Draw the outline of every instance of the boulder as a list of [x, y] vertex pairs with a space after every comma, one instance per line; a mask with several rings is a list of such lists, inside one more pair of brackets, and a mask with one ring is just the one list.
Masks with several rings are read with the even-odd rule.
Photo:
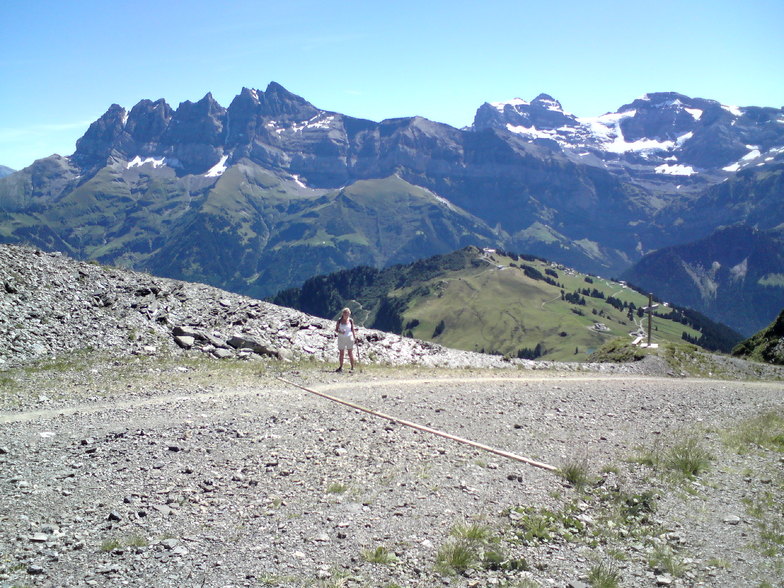
[[195, 338], [191, 336], [185, 335], [175, 335], [174, 338], [175, 343], [180, 347], [184, 349], [191, 349], [195, 343]]
[[257, 341], [243, 336], [233, 336], [227, 341], [228, 345], [236, 349], [248, 349], [259, 355], [273, 357], [277, 359], [282, 359], [282, 355], [279, 351], [272, 349]]

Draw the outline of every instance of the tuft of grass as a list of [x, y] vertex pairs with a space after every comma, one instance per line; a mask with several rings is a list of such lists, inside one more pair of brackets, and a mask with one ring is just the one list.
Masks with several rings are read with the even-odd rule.
[[512, 585], [516, 588], [541, 588], [541, 585], [536, 581], [529, 578], [525, 578]]
[[784, 452], [784, 414], [778, 411], [769, 411], [746, 420], [741, 423], [734, 429], [725, 434], [725, 443], [734, 448], [741, 454], [751, 448], [762, 448], [780, 452]]
[[380, 546], [370, 550], [365, 550], [362, 552], [362, 556], [365, 561], [376, 564], [388, 565], [397, 562], [398, 559], [394, 553], [388, 551], [386, 547]]
[[676, 554], [670, 546], [658, 546], [651, 555], [649, 559], [649, 565], [654, 571], [665, 572], [676, 578], [682, 577], [685, 574], [687, 566], [683, 559]]
[[349, 489], [348, 485], [337, 482], [333, 482], [328, 485], [326, 492], [332, 494], [340, 494], [344, 493]]
[[453, 540], [447, 542], [439, 548], [436, 558], [436, 569], [441, 573], [448, 575], [452, 575], [463, 574], [473, 567], [475, 567], [479, 560], [479, 555], [475, 547], [471, 542], [464, 540]]
[[743, 502], [746, 507], [747, 514], [754, 519], [754, 525], [758, 534], [753, 543], [754, 547], [761, 553], [769, 557], [780, 557], [784, 552], [784, 522], [779, 515], [782, 510], [780, 503], [780, 497], [784, 489], [784, 485], [781, 480], [773, 483], [773, 487], [755, 492], [752, 496], [744, 497]]
[[578, 490], [581, 490], [592, 483], [592, 479], [587, 461], [585, 460], [576, 460], [565, 463], [558, 471], [558, 474], [564, 479]]
[[665, 455], [664, 466], [670, 471], [688, 478], [694, 478], [709, 470], [713, 456], [704, 448], [696, 437], [691, 436], [683, 439], [671, 447]]
[[585, 530], [585, 525], [567, 512], [555, 512], [545, 508], [539, 509], [531, 507], [517, 507], [512, 510], [516, 515], [512, 524], [516, 539], [525, 545], [536, 545], [549, 542], [559, 537], [569, 541], [582, 534]]
[[258, 579], [259, 583], [263, 586], [290, 586], [295, 582], [295, 578], [291, 576], [283, 576], [269, 573], [265, 573]]
[[727, 570], [731, 569], [731, 564], [725, 560], [721, 558], [711, 558], [706, 561], [706, 565], [710, 567]]
[[601, 473], [604, 474], [613, 474], [618, 475], [620, 474], [620, 470], [618, 466], [608, 464], [601, 469]]
[[621, 577], [617, 566], [611, 562], [600, 562], [589, 569], [588, 576], [588, 583], [594, 588], [617, 588], [620, 584]]
[[674, 475], [680, 478], [692, 479], [709, 470], [713, 457], [703, 446], [696, 436], [688, 435], [680, 438], [674, 444], [667, 447], [659, 443], [653, 448], [642, 451], [632, 460], [662, 472]]
[[137, 548], [149, 546], [149, 541], [143, 535], [136, 534], [129, 537], [125, 542], [126, 545], [130, 547], [137, 547]]
[[504, 571], [511, 572], [528, 571], [530, 567], [525, 558], [509, 558], [502, 548], [496, 546], [490, 549], [485, 550], [481, 555], [481, 564], [484, 569], [494, 571]]
[[470, 542], [476, 542], [485, 543], [491, 538], [491, 530], [485, 526], [477, 524], [459, 524], [454, 526], [451, 532], [451, 535], [459, 539], [463, 539]]
[[123, 546], [122, 542], [115, 538], [111, 538], [113, 539], [108, 539], [102, 542], [101, 547], [100, 545], [100, 550], [104, 552], [110, 552], [122, 548]]

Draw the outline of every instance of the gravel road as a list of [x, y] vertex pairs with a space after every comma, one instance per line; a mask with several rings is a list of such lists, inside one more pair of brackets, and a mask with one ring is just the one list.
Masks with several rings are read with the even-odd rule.
[[[619, 586], [781, 586], [784, 575], [782, 452], [747, 444], [741, 453], [727, 439], [760, 416], [784, 416], [784, 389], [781, 382], [754, 382], [547, 371], [368, 366], [363, 372], [336, 374], [321, 365], [135, 357], [124, 360], [90, 359], [52, 369], [19, 368], [3, 372], [0, 400], [0, 586], [370, 586], [588, 586], [602, 573], [619, 578]], [[567, 470], [574, 467], [590, 477], [586, 485], [570, 484], [560, 475], [361, 413], [284, 383], [278, 377], [370, 408]], [[663, 454], [688, 438], [710, 455], [710, 468], [693, 479], [681, 479], [631, 459], [642, 455]]]

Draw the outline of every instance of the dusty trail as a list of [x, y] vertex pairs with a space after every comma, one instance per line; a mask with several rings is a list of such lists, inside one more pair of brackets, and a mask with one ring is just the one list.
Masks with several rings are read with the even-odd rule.
[[[42, 393], [60, 405], [0, 411], [0, 548], [10, 563], [0, 562], [0, 585], [153, 585], [168, 588], [183, 586], [269, 585], [309, 587], [350, 575], [347, 587], [402, 585], [427, 588], [444, 583], [435, 563], [442, 549], [454, 543], [454, 526], [476, 523], [488, 528], [510, 561], [528, 562], [530, 570], [476, 567], [470, 580], [477, 586], [533, 579], [541, 585], [565, 585], [585, 577], [592, 565], [622, 551], [622, 587], [659, 586], [648, 564], [656, 545], [669, 544], [691, 562], [689, 579], [673, 579], [672, 586], [757, 585], [775, 571], [776, 560], [746, 548], [758, 535], [756, 524], [744, 511], [749, 494], [779, 488], [778, 456], [736, 455], [723, 449], [719, 431], [767, 410], [784, 411], [781, 382], [746, 382], [623, 375], [512, 372], [463, 375], [459, 370], [434, 375], [417, 369], [339, 375], [317, 369], [256, 373], [205, 371], [138, 373], [98, 389], [91, 379], [67, 384], [29, 381], [30, 403]], [[331, 403], [277, 380], [275, 375], [342, 399], [560, 467], [570, 460], [584, 459], [595, 476], [607, 466], [599, 488], [636, 495], [649, 491], [657, 495], [656, 526], [650, 529], [651, 545], [628, 540], [605, 522], [604, 501], [568, 487], [558, 475]], [[680, 430], [696, 430], [721, 461], [691, 494], [650, 478], [650, 471], [626, 460], [636, 446], [651, 447]], [[589, 530], [581, 538], [526, 545], [518, 539], [523, 512], [568, 512], [577, 504]], [[387, 547], [399, 560], [395, 566], [374, 564], [362, 555]], [[596, 546], [592, 540], [593, 529], [610, 543]], [[639, 533], [640, 525], [621, 530]], [[728, 565], [717, 569], [718, 557]]]
[[[49, 419], [54, 417], [84, 414], [93, 414], [109, 411], [158, 406], [186, 402], [199, 402], [222, 399], [241, 398], [259, 394], [262, 390], [266, 393], [290, 394], [296, 392], [291, 385], [272, 381], [276, 388], [270, 388], [268, 384], [263, 388], [227, 388], [205, 392], [182, 392], [108, 401], [82, 403], [54, 408], [13, 412], [0, 412], [0, 424], [5, 424]], [[673, 378], [642, 376], [606, 376], [598, 375], [563, 376], [559, 375], [514, 377], [508, 376], [453, 377], [443, 378], [404, 378], [388, 380], [365, 380], [308, 385], [322, 392], [352, 391], [370, 388], [414, 388], [418, 386], [437, 385], [492, 384], [505, 382], [530, 383], [555, 382], [568, 383], [584, 383], [617, 382], [621, 380], [628, 383], [641, 381], [667, 386], [673, 383]], [[681, 379], [676, 382], [685, 383], [690, 381], [701, 382], [708, 382], [712, 380], [698, 379]], [[744, 386], [766, 385], [758, 382], [742, 382]], [[716, 384], [722, 384], [722, 380], [715, 380]]]

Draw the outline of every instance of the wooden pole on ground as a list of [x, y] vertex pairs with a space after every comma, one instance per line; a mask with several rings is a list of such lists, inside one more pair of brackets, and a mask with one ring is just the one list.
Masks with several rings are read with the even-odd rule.
[[307, 388], [301, 385], [287, 380], [279, 376], [276, 378], [285, 383], [299, 388], [308, 392], [326, 399], [349, 407], [353, 409], [421, 431], [429, 433], [498, 455], [503, 457], [524, 463], [532, 466], [550, 471], [558, 471], [557, 467], [544, 463], [535, 461], [531, 459], [509, 452], [497, 449], [483, 444], [459, 437], [422, 425], [387, 415], [338, 398], [330, 395]]

